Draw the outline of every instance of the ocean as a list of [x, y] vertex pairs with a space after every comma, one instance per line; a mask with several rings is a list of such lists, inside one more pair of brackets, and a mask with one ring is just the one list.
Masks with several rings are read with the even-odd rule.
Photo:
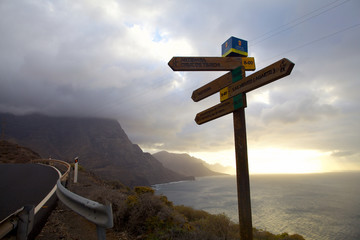
[[[360, 172], [342, 173], [303, 174], [275, 175], [250, 175], [250, 182], [252, 215], [253, 227], [269, 231], [276, 234], [286, 232], [290, 234], [298, 233], [308, 240], [360, 240]], [[225, 213], [233, 222], [238, 222], [236, 176], [197, 177], [195, 181], [186, 181], [155, 185], [156, 193], [166, 195], [170, 201], [177, 205], [184, 205], [216, 214]]]

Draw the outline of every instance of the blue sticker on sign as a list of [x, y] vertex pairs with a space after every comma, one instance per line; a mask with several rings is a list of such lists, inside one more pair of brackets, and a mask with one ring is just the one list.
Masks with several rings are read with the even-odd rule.
[[248, 46], [247, 41], [234, 37], [230, 37], [227, 41], [222, 44], [222, 55], [223, 57], [230, 56], [240, 56], [244, 57], [248, 56]]

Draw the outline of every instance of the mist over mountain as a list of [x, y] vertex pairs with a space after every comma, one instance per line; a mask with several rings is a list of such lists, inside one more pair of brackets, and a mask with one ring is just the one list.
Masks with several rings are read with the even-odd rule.
[[20, 116], [9, 114], [0, 113], [0, 119], [2, 119], [2, 129], [4, 137], [7, 140], [29, 148], [38, 153], [44, 158], [49, 158], [58, 159], [70, 162], [73, 162], [75, 157], [79, 156], [79, 164], [106, 179], [118, 180], [128, 186], [143, 185], [148, 185], [167, 182], [193, 179], [193, 177], [188, 177], [167, 169], [156, 159], [150, 153], [144, 153], [138, 145], [132, 143], [120, 125], [118, 121], [110, 119], [90, 118], [52, 117], [36, 114]]
[[172, 170], [184, 175], [188, 175], [198, 177], [218, 175], [223, 175], [224, 173], [213, 171], [208, 168], [206, 163], [202, 160], [194, 157], [192, 157], [188, 154], [181, 154], [171, 153], [163, 151], [156, 153], [152, 155], [157, 159], [166, 167]]
[[215, 171], [227, 174], [234, 175], [236, 174], [236, 169], [233, 167], [229, 166], [225, 166], [221, 164], [217, 163], [213, 164], [210, 164], [206, 162], [204, 162], [204, 166], [213, 171]]

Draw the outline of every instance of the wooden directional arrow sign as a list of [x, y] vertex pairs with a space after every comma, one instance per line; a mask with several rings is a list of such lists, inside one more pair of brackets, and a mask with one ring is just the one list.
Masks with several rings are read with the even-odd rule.
[[290, 74], [295, 64], [289, 60], [284, 58], [266, 67], [261, 70], [250, 75], [237, 82], [232, 84], [225, 88], [220, 91], [220, 100], [223, 101], [233, 96], [237, 95], [241, 93], [245, 93], [260, 87], [274, 81], [286, 76]]
[[197, 102], [219, 91], [229, 85], [242, 79], [243, 78], [242, 69], [244, 67], [239, 67], [222, 76], [203, 86], [193, 91], [192, 96], [191, 98], [196, 102]]
[[240, 66], [244, 66], [246, 70], [255, 70], [255, 65], [254, 58], [230, 57], [226, 58], [222, 57], [173, 57], [168, 64], [173, 71], [225, 71], [232, 70]]
[[244, 94], [240, 94], [223, 102], [212, 107], [197, 114], [195, 118], [195, 122], [199, 125], [215, 119], [235, 111], [236, 110], [240, 108], [245, 108], [246, 106], [246, 97]]

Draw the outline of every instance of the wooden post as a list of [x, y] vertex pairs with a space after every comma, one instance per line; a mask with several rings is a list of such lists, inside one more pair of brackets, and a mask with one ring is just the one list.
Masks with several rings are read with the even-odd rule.
[[[215, 93], [220, 90], [220, 99], [221, 103], [216, 105], [197, 114], [195, 120], [197, 124], [202, 124], [227, 114], [233, 112], [234, 132], [236, 159], [237, 186], [240, 235], [241, 240], [253, 240], [252, 227], [252, 219], [250, 193], [250, 187], [247, 150], [246, 127], [245, 119], [246, 93], [262, 86], [289, 75], [294, 67], [294, 63], [285, 58], [245, 78], [245, 70], [255, 70], [255, 63], [254, 58], [248, 58], [247, 41], [232, 37], [222, 44], [222, 57], [173, 57], [168, 64], [173, 71], [221, 71], [230, 70], [232, 71], [195, 90], [192, 95], [192, 99], [196, 102], [201, 100]], [[239, 68], [241, 68], [241, 74], [239, 74]]]
[[5, 127], [6, 123], [5, 118], [4, 116], [3, 119], [1, 121], [1, 140], [5, 140]]
[[77, 183], [78, 181], [78, 157], [75, 158], [74, 171], [74, 183]]
[[[246, 131], [245, 112], [245, 108], [241, 108], [233, 112], [234, 132], [236, 163], [237, 190], [238, 196], [238, 209], [239, 215], [240, 237], [241, 240], [253, 240], [252, 227], [252, 217], [251, 208], [250, 191], [249, 174], [248, 165], [247, 144]], [[243, 69], [243, 76], [245, 76], [245, 72]], [[246, 96], [244, 93], [245, 103], [246, 101]]]

